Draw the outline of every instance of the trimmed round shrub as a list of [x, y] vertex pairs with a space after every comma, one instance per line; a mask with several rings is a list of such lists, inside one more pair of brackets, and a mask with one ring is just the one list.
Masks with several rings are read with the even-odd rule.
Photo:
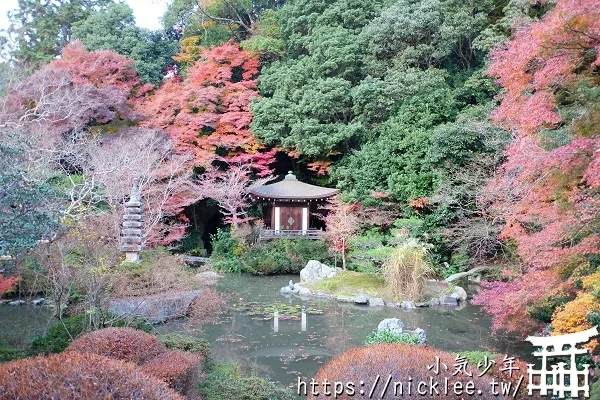
[[160, 340], [165, 344], [168, 349], [173, 350], [177, 350], [199, 354], [203, 355], [205, 358], [208, 357], [210, 347], [208, 342], [206, 339], [177, 333], [169, 333], [164, 335], [159, 336]]
[[288, 388], [279, 387], [274, 383], [262, 377], [246, 375], [239, 364], [231, 363], [214, 363], [208, 371], [206, 378], [200, 388], [201, 395], [204, 400], [293, 400], [299, 398]]
[[91, 353], [117, 359], [131, 362], [139, 365], [149, 360], [166, 351], [166, 347], [159, 339], [152, 335], [142, 331], [130, 328], [107, 328], [88, 333], [73, 341], [66, 350], [70, 352]]
[[42, 399], [80, 399], [93, 400], [116, 399], [181, 400], [185, 399], [159, 380], [142, 372], [138, 367], [130, 363], [93, 354], [68, 352], [45, 357], [41, 356], [12, 362], [0, 365], [0, 398], [7, 399], [35, 400]]
[[141, 370], [157, 378], [166, 383], [170, 387], [182, 393], [186, 392], [194, 381], [204, 360], [202, 355], [177, 351], [167, 351], [146, 362], [141, 365]]
[[[478, 377], [479, 371], [476, 365], [468, 365], [468, 370], [473, 374], [472, 378], [461, 373], [454, 376], [456, 359], [454, 355], [440, 351], [430, 347], [399, 344], [382, 343], [352, 349], [334, 358], [320, 369], [315, 377], [316, 382], [322, 382], [326, 379], [331, 383], [328, 390], [334, 393], [335, 389], [334, 382], [342, 382], [345, 386], [349, 382], [355, 382], [354, 395], [350, 395], [344, 385], [344, 394], [338, 394], [337, 399], [355, 399], [362, 389], [369, 393], [378, 375], [380, 376], [376, 392], [377, 399], [394, 399], [455, 398], [501, 399], [506, 397], [492, 395], [490, 384], [491, 377], [486, 376]], [[422, 382], [430, 383], [430, 378], [440, 383], [438, 388], [440, 395], [431, 395], [427, 386], [427, 396], [417, 393], [417, 385]], [[451, 389], [456, 382], [461, 382], [463, 390], [462, 396], [455, 396]], [[469, 396], [463, 391], [469, 381], [474, 383], [475, 396]], [[440, 360], [440, 366], [438, 374], [426, 367], [436, 365], [436, 355]], [[443, 387], [445, 377], [449, 380], [449, 388], [448, 396], [444, 396]], [[318, 400], [323, 396], [323, 386], [317, 388], [321, 396], [309, 396], [310, 399]], [[389, 376], [391, 376], [391, 382], [383, 398], [381, 395]], [[403, 393], [400, 395], [400, 386], [393, 383], [403, 382]], [[412, 391], [408, 394], [408, 387], [409, 377], [412, 383]], [[361, 381], [365, 381], [365, 387], [359, 386]], [[307, 394], [312, 390], [308, 384]], [[478, 388], [482, 390], [481, 396], [477, 392]], [[447, 365], [447, 371], [442, 365]], [[525, 381], [521, 387], [526, 387]], [[526, 370], [520, 372], [526, 374]]]

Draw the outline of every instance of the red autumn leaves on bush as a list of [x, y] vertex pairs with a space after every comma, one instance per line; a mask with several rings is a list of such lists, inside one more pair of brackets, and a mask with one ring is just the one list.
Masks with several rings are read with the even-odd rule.
[[20, 279], [21, 278], [16, 276], [12, 277], [6, 277], [2, 274], [0, 274], [0, 297], [15, 288]]
[[593, 263], [592, 259], [600, 254], [600, 135], [597, 127], [600, 120], [600, 109], [591, 94], [600, 83], [600, 3], [595, 0], [561, 0], [543, 18], [517, 31], [511, 41], [493, 52], [489, 72], [505, 89], [501, 104], [493, 114], [494, 121], [513, 133], [514, 140], [505, 151], [506, 161], [488, 185], [484, 196], [494, 213], [505, 221], [501, 237], [516, 245], [517, 253], [525, 265], [524, 271], [506, 272], [505, 280], [486, 284], [486, 289], [476, 296], [475, 301], [493, 315], [495, 328], [526, 332], [537, 325], [529, 316], [533, 305], [550, 297], [573, 296], [577, 290], [577, 281]]
[[158, 379], [144, 373], [136, 366], [130, 363], [93, 354], [87, 353], [68, 352], [45, 357], [37, 357], [20, 360], [0, 365], [0, 399], [11, 399], [35, 400], [44, 399], [77, 399], [102, 400], [111, 398], [118, 399], [181, 400], [185, 399]]
[[201, 355], [179, 351], [166, 351], [141, 365], [141, 370], [155, 377], [168, 384], [168, 386], [184, 394], [190, 387], [190, 385], [193, 381], [193, 376], [198, 370], [199, 366], [204, 359]]
[[173, 389], [184, 392], [189, 386], [204, 360], [203, 356], [196, 354], [177, 351], [168, 351], [163, 343], [154, 336], [139, 330], [128, 328], [108, 328], [91, 332], [78, 338], [67, 348], [65, 352], [89, 353], [124, 361], [139, 365], [142, 371], [164, 382]]
[[93, 331], [78, 338], [70, 344], [66, 351], [85, 353], [92, 353], [133, 363], [139, 365], [153, 358], [166, 351], [165, 345], [158, 339], [154, 336], [142, 331], [130, 328], [108, 328], [100, 330]]

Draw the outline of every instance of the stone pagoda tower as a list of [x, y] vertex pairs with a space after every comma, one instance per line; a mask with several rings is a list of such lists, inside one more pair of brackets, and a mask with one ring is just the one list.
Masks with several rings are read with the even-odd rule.
[[143, 230], [143, 203], [140, 196], [139, 178], [135, 178], [133, 182], [131, 193], [129, 201], [124, 204], [124, 210], [121, 234], [120, 243], [120, 250], [126, 253], [126, 262], [136, 262], [140, 260], [140, 252], [143, 248], [144, 237]]

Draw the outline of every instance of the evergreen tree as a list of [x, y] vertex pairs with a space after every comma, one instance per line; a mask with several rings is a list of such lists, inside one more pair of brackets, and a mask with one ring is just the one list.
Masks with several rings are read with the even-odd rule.
[[84, 20], [94, 12], [102, 10], [114, 2], [112, 0], [18, 0], [18, 8], [8, 13], [10, 25], [6, 32], [8, 36], [3, 38], [3, 45], [11, 44], [15, 46], [10, 52], [10, 56], [19, 61], [36, 66], [47, 63], [60, 54], [63, 47], [71, 41], [73, 27], [76, 23]]

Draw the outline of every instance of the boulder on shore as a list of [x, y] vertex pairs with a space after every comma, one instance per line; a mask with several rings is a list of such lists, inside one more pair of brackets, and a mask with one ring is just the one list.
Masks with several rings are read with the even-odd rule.
[[373, 307], [381, 307], [385, 306], [385, 303], [383, 299], [381, 298], [369, 298], [369, 305]]
[[458, 305], [458, 298], [454, 296], [450, 295], [444, 295], [446, 296], [441, 296], [439, 299], [439, 301], [441, 305], [456, 306]]
[[37, 299], [33, 299], [31, 303], [35, 306], [40, 306], [44, 304], [45, 300], [45, 298], [41, 298]]
[[354, 303], [357, 304], [365, 304], [363, 305], [369, 304], [369, 300], [370, 300], [369, 296], [364, 294], [363, 294], [356, 296], [354, 299]]
[[404, 301], [401, 303], [401, 307], [405, 309], [412, 309], [416, 308], [415, 302], [411, 301], [406, 300], [408, 301]]
[[461, 301], [466, 301], [468, 296], [467, 297], [467, 292], [463, 288], [459, 286], [455, 286], [453, 295], [456, 295], [457, 299]]
[[309, 282], [318, 281], [326, 278], [330, 278], [336, 275], [336, 269], [328, 266], [316, 260], [310, 260], [306, 265], [300, 272], [300, 276], [301, 282]]

